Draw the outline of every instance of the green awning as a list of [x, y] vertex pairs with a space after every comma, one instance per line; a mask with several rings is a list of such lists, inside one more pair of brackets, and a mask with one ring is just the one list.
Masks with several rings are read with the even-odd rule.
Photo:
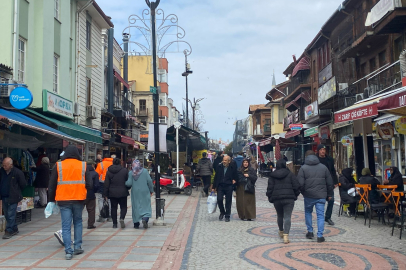
[[101, 131], [93, 130], [92, 129], [81, 126], [71, 121], [67, 120], [59, 120], [52, 118], [49, 117], [30, 109], [26, 109], [29, 113], [33, 114], [46, 120], [54, 123], [57, 125], [57, 129], [73, 137], [81, 139], [87, 141], [93, 142], [98, 144], [102, 144], [102, 142]]

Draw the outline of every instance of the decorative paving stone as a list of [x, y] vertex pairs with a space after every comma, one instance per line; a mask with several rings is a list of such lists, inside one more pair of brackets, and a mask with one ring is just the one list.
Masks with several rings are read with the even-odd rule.
[[383, 269], [387, 270], [394, 269], [406, 269], [406, 255], [402, 253], [387, 249], [357, 244], [334, 242], [317, 243], [313, 242], [298, 242], [287, 244], [270, 244], [257, 246], [246, 249], [240, 253], [240, 258], [262, 269], [290, 269], [324, 269], [328, 270], [333, 269]]
[[[268, 226], [264, 226], [251, 228], [252, 229], [247, 230], [248, 233], [258, 236], [265, 237], [270, 237], [277, 238], [279, 237], [278, 230], [279, 230], [277, 225], [272, 225]], [[305, 225], [302, 226], [292, 225], [289, 235], [290, 240], [291, 239], [306, 239], [305, 236], [307, 229]], [[337, 227], [328, 226], [328, 228], [326, 225], [324, 232], [324, 236], [327, 237], [335, 236], [346, 232], [345, 230]], [[317, 231], [317, 227], [318, 226], [314, 227], [315, 231]]]
[[[276, 223], [277, 221], [277, 216], [276, 212], [274, 208], [263, 208], [257, 207], [256, 210], [256, 217], [255, 221], [264, 222], [269, 222]], [[305, 223], [305, 217], [304, 212], [300, 211], [301, 212], [295, 211], [292, 213], [291, 222], [294, 223], [301, 222]], [[236, 213], [232, 215], [232, 219], [239, 220], [238, 213]], [[314, 212], [313, 215], [313, 220], [316, 220], [316, 216]]]

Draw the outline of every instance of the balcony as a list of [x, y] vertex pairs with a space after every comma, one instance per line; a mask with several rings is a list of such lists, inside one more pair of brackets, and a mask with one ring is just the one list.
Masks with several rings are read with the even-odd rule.
[[[400, 2], [400, 6], [395, 8], [393, 11], [391, 11], [387, 14], [380, 20], [374, 23], [373, 26], [376, 34], [384, 34], [401, 33], [402, 31], [406, 26], [406, 0], [401, 0]], [[382, 0], [381, 1], [376, 4], [378, 5]]]
[[148, 117], [149, 114], [148, 109], [149, 108], [143, 109], [141, 109], [137, 108], [136, 111], [136, 116], [143, 117]]
[[311, 88], [310, 79], [310, 70], [302, 70], [304, 71], [299, 71], [295, 76], [291, 78], [288, 86], [286, 92], [287, 96], [285, 98], [285, 103], [287, 103], [292, 100], [299, 94], [300, 94], [302, 89], [309, 89]]
[[290, 129], [289, 126], [291, 124], [302, 123], [300, 122], [305, 120], [305, 114], [303, 109], [297, 109], [284, 118], [283, 128], [285, 131]]
[[135, 116], [135, 105], [129, 100], [124, 96], [122, 96], [122, 106], [124, 111], [129, 112], [129, 113], [131, 116]]
[[119, 95], [115, 94], [114, 97], [114, 115], [117, 117], [126, 117], [126, 115], [127, 111], [130, 115], [134, 116], [135, 114], [135, 108], [134, 104], [123, 95]]
[[368, 90], [368, 96], [371, 96], [377, 93], [383, 92], [391, 90], [398, 88], [402, 86], [401, 77], [400, 66], [400, 62], [398, 61], [393, 64], [379, 71], [373, 73], [367, 80], [367, 85], [368, 87], [364, 90]]

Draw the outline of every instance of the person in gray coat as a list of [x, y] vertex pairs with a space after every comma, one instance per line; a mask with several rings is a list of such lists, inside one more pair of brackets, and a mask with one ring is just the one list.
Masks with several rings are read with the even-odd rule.
[[311, 239], [314, 237], [312, 223], [312, 214], [314, 206], [316, 207], [317, 221], [318, 232], [317, 233], [317, 242], [324, 242], [325, 240], [323, 236], [325, 219], [324, 218], [324, 213], [325, 203], [333, 197], [333, 181], [331, 174], [326, 166], [320, 163], [319, 159], [311, 149], [305, 153], [305, 164], [300, 169], [298, 175], [298, 180], [301, 187], [301, 192], [304, 197], [305, 215], [305, 219], [308, 232], [307, 231], [306, 238]]
[[210, 186], [211, 182], [211, 176], [213, 172], [213, 165], [210, 159], [208, 158], [207, 157], [207, 153], [205, 152], [202, 153], [203, 158], [199, 160], [197, 167], [198, 172], [202, 179], [204, 187], [203, 190], [207, 198], [208, 194], [208, 190]]

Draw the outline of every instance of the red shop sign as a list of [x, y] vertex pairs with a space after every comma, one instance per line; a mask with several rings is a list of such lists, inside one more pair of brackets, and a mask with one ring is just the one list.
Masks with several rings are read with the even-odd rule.
[[383, 110], [387, 110], [400, 108], [406, 106], [406, 91], [402, 91], [393, 95], [393, 94], [389, 96], [383, 98], [379, 101], [378, 108], [380, 111]]
[[371, 117], [378, 115], [378, 112], [377, 103], [373, 103], [373, 104], [364, 106], [350, 110], [349, 110], [343, 112], [335, 113], [334, 118], [335, 116], [335, 123], [346, 122], [344, 121], [349, 121]]
[[329, 126], [324, 126], [320, 128], [320, 134], [322, 139], [329, 139], [330, 135], [330, 131]]

